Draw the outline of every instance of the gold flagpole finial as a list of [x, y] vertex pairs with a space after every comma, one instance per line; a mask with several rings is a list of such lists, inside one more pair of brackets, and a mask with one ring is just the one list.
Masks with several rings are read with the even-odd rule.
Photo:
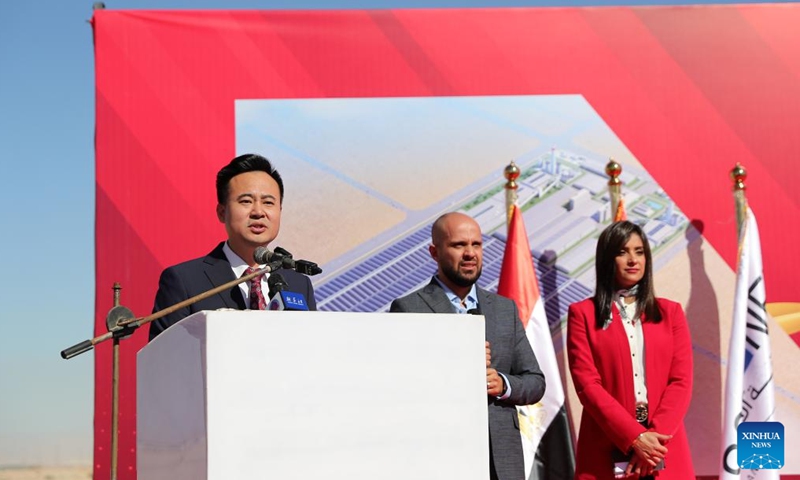
[[734, 191], [746, 190], [745, 180], [747, 179], [747, 173], [745, 168], [741, 164], [737, 162], [736, 166], [731, 170], [730, 175], [734, 183]]
[[516, 182], [517, 179], [520, 175], [520, 170], [513, 160], [506, 166], [504, 170], [504, 175], [507, 180], [505, 187], [507, 189], [511, 189], [515, 190], [519, 187]]
[[730, 172], [730, 176], [733, 182], [733, 189], [735, 202], [737, 226], [737, 232], [741, 235], [742, 229], [745, 221], [747, 208], [747, 201], [745, 193], [746, 189], [745, 181], [747, 178], [747, 174], [746, 170], [738, 161], [736, 165]]
[[622, 171], [621, 165], [612, 158], [609, 158], [609, 162], [606, 164], [605, 171], [609, 177], [608, 186], [620, 185], [621, 181], [619, 177]]
[[510, 164], [505, 167], [504, 172], [504, 176], [507, 181], [505, 185], [506, 195], [507, 219], [507, 223], [510, 221], [514, 206], [517, 200], [517, 193], [518, 185], [516, 181], [520, 175], [520, 170], [513, 160], [512, 160]]
[[609, 189], [609, 195], [611, 207], [610, 212], [610, 217], [613, 221], [618, 209], [621, 195], [621, 183], [620, 176], [622, 172], [622, 166], [612, 158], [610, 158], [604, 169], [609, 177], [608, 185]]

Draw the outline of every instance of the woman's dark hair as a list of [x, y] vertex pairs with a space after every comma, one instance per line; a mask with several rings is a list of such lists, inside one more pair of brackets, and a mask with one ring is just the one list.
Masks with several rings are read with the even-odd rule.
[[217, 199], [219, 204], [225, 204], [228, 198], [229, 190], [229, 183], [232, 178], [240, 174], [255, 171], [263, 171], [272, 177], [278, 185], [280, 196], [280, 204], [282, 205], [284, 197], [284, 187], [282, 179], [279, 173], [265, 157], [257, 154], [244, 154], [235, 158], [218, 172], [216, 179], [216, 187]]
[[636, 296], [637, 312], [643, 313], [647, 321], [658, 323], [662, 318], [661, 312], [656, 300], [653, 282], [652, 257], [648, 240], [641, 227], [629, 221], [612, 222], [601, 234], [597, 242], [595, 263], [596, 279], [596, 285], [594, 298], [596, 321], [597, 328], [602, 328], [607, 320], [611, 315], [611, 305], [614, 300], [614, 292], [620, 288], [616, 283], [616, 258], [634, 233], [642, 239], [645, 257], [645, 271], [643, 277], [638, 283], [638, 291]]

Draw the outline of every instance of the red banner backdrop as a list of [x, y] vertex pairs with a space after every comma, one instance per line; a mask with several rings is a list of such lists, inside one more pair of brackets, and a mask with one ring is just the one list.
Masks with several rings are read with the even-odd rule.
[[[97, 109], [96, 334], [105, 333], [105, 314], [113, 304], [111, 287], [116, 280], [123, 285], [122, 302], [140, 316], [150, 312], [160, 271], [168, 265], [204, 254], [225, 235], [214, 212], [213, 180], [219, 167], [235, 155], [234, 101], [240, 99], [581, 94], [689, 218], [703, 221], [705, 238], [733, 269], [737, 252], [734, 206], [727, 174], [737, 161], [748, 168], [749, 202], [759, 219], [769, 302], [800, 302], [796, 280], [800, 265], [800, 191], [796, 164], [800, 149], [800, 4], [752, 6], [339, 11], [266, 12], [252, 11], [165, 12], [96, 10], [94, 17]], [[146, 342], [146, 332], [140, 331], [122, 346], [120, 430], [120, 480], [136, 479], [135, 354]], [[111, 351], [109, 341], [96, 349], [95, 438], [94, 479], [109, 478]]]

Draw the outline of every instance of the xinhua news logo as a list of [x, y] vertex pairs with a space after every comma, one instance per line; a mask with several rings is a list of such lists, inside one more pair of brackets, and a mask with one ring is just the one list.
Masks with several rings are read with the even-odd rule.
[[289, 306], [298, 308], [307, 309], [304, 299], [302, 295], [289, 293], [285, 297], [286, 304]]
[[737, 429], [737, 460], [740, 468], [744, 470], [781, 469], [784, 465], [784, 426], [779, 422], [742, 422]]

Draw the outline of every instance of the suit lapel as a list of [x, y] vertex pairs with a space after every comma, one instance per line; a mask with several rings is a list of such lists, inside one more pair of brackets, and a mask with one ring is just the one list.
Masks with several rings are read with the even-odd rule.
[[419, 293], [420, 298], [426, 303], [433, 313], [456, 313], [454, 308], [444, 291], [437, 281], [432, 278], [429, 284], [424, 287]]
[[481, 311], [485, 315], [493, 314], [493, 310], [494, 308], [492, 299], [485, 290], [481, 288], [476, 286], [476, 290], [478, 299], [478, 306]]
[[478, 300], [478, 306], [485, 318], [485, 339], [492, 344], [496, 337], [495, 332], [496, 328], [494, 307], [492, 299], [487, 293], [486, 291], [479, 287], [476, 287], [476, 289]]
[[[225, 256], [220, 243], [211, 253], [204, 258], [204, 272], [211, 284], [215, 287], [234, 280], [234, 276], [230, 264]], [[227, 308], [243, 310], [247, 308], [240, 288], [237, 286], [229, 290], [218, 293]]]

